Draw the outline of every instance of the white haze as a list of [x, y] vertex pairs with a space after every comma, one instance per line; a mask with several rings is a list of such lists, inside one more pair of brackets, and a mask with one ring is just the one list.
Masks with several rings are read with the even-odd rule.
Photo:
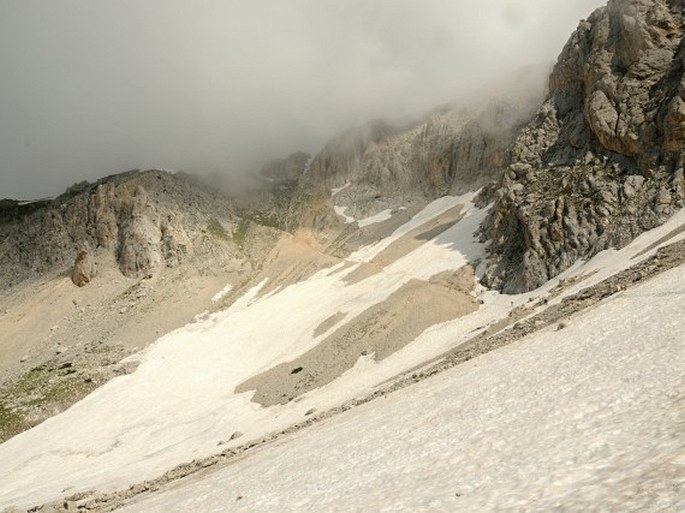
[[0, 10], [0, 197], [30, 198], [57, 195], [74, 182], [132, 168], [160, 167], [237, 176], [259, 165], [265, 159], [300, 149], [313, 153], [339, 131], [375, 118], [406, 119], [495, 83], [500, 89], [523, 69], [543, 69], [554, 61], [577, 22], [605, 2], [598, 0], [495, 0], [484, 2], [460, 0], [289, 0], [214, 1], [144, 0], [2, 0]]

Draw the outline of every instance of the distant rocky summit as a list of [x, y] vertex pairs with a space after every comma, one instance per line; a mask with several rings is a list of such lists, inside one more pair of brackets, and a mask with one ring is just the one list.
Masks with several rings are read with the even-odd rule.
[[487, 284], [511, 293], [533, 289], [570, 266], [576, 260], [589, 257], [609, 247], [621, 247], [641, 233], [662, 223], [684, 204], [685, 198], [685, 75], [684, 2], [680, 0], [611, 0], [606, 7], [597, 10], [579, 26], [566, 45], [550, 77], [550, 93], [533, 121], [522, 130], [511, 146], [508, 168], [496, 185], [487, 191], [485, 200], [495, 202], [484, 229], [484, 236], [491, 241], [490, 260], [485, 279]]
[[301, 151], [297, 151], [284, 158], [279, 158], [271, 160], [263, 166], [260, 172], [260, 176], [272, 182], [282, 182], [295, 181], [299, 180], [306, 171], [307, 165], [311, 158], [311, 156]]
[[239, 245], [232, 238], [241, 222], [225, 196], [185, 175], [156, 170], [140, 171], [136, 170], [104, 178], [93, 184], [85, 182], [72, 187], [64, 194], [54, 200], [25, 204], [6, 200], [0, 209], [0, 290], [28, 278], [70, 267], [72, 280], [77, 286], [84, 286], [95, 277], [95, 263], [100, 256], [113, 258], [121, 273], [128, 277], [140, 277], [152, 272], [159, 266], [173, 267], [186, 260], [210, 253], [230, 258], [240, 253]]
[[458, 194], [481, 187], [495, 177], [503, 164], [506, 150], [516, 132], [517, 124], [526, 118], [526, 105], [509, 104], [502, 101], [494, 101], [481, 111], [462, 108], [447, 107], [434, 112], [421, 122], [400, 127], [379, 121], [346, 132], [334, 139], [314, 158], [307, 176], [308, 180], [331, 187], [350, 185], [335, 195], [340, 204], [349, 206], [353, 214], [368, 215], [403, 201], [411, 201], [418, 198], [431, 200], [447, 194]]
[[344, 132], [331, 140], [314, 158], [301, 179], [290, 203], [285, 225], [290, 231], [305, 226], [323, 239], [334, 237], [345, 225], [345, 220], [334, 211], [334, 207], [343, 208], [350, 216], [359, 219], [377, 214], [382, 211], [424, 205], [429, 201], [445, 195], [475, 191], [499, 176], [507, 156], [507, 150], [515, 135], [533, 111], [530, 97], [525, 99], [492, 101], [484, 107], [468, 107], [448, 106], [437, 110], [419, 121], [397, 125], [378, 120]]

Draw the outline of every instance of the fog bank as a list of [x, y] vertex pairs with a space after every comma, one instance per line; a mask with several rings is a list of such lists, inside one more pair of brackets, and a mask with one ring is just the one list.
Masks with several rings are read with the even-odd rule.
[[487, 3], [462, 0], [345, 0], [236, 1], [124, 0], [3, 0], [0, 11], [0, 197], [31, 198], [57, 195], [72, 183], [131, 168], [160, 167], [237, 176], [255, 168], [266, 159], [300, 149], [313, 154], [335, 133], [374, 118], [405, 119], [488, 86], [515, 86], [522, 69], [544, 69], [552, 63], [580, 19], [605, 2], [598, 0], [493, 0]]

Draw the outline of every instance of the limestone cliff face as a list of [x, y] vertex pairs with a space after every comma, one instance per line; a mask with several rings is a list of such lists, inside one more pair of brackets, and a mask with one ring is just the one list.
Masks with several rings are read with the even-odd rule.
[[516, 104], [494, 102], [483, 110], [447, 108], [434, 112], [422, 121], [404, 126], [397, 126], [379, 121], [348, 131], [333, 139], [313, 160], [300, 185], [301, 204], [314, 204], [318, 211], [305, 214], [299, 212], [297, 217], [309, 220], [318, 219], [313, 228], [320, 230], [335, 223], [332, 211], [331, 189], [342, 188], [335, 196], [336, 205], [346, 207], [349, 214], [357, 218], [362, 218], [385, 210], [427, 201], [448, 194], [458, 194], [478, 189], [500, 174], [505, 159], [506, 149], [512, 140], [518, 125], [528, 114], [528, 103]]
[[[108, 253], [114, 257], [122, 274], [133, 278], [152, 272], [159, 266], [173, 267], [188, 258], [210, 252], [237, 253], [238, 249], [227, 237], [239, 222], [227, 205], [226, 198], [182, 175], [172, 175], [162, 171], [134, 171], [106, 178], [94, 184], [80, 184], [55, 200], [33, 207], [7, 202], [0, 220], [0, 288], [55, 269], [71, 267], [76, 256], [76, 263], [72, 276], [78, 285], [85, 285], [94, 275], [92, 267], [99, 254]], [[226, 231], [219, 238], [211, 232], [212, 225]], [[83, 257], [77, 257], [84, 247], [89, 249]]]
[[533, 121], [521, 131], [512, 145], [508, 170], [485, 198], [496, 201], [484, 229], [484, 236], [491, 240], [491, 262], [486, 274], [487, 283], [508, 292], [518, 292], [535, 288], [568, 267], [579, 258], [586, 258], [608, 247], [621, 247], [643, 231], [659, 225], [683, 205], [685, 194], [683, 167], [685, 160], [685, 75], [684, 2], [680, 0], [611, 0], [606, 7], [599, 9], [581, 23], [566, 45], [550, 77], [550, 93]]

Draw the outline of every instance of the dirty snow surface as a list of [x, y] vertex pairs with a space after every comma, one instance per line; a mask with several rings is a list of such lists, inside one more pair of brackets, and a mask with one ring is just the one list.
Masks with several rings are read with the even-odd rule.
[[142, 512], [198, 511], [211, 512], [436, 511], [685, 511], [685, 313], [685, 268], [681, 266], [639, 287], [619, 294], [590, 312], [577, 316], [568, 328], [558, 331], [548, 328], [518, 342], [381, 399], [366, 404], [262, 450], [200, 480], [178, 483], [174, 488], [143, 499], [121, 511]]

